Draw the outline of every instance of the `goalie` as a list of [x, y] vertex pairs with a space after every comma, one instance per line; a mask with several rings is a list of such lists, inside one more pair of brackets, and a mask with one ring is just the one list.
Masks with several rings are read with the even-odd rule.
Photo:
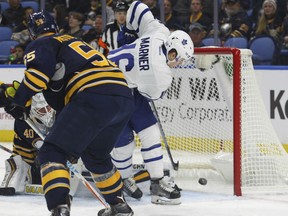
[[142, 198], [142, 192], [131, 178], [132, 174], [132, 157], [135, 144], [133, 130], [137, 133], [141, 141], [141, 153], [148, 171], [151, 178], [151, 202], [157, 204], [167, 204], [173, 205], [181, 203], [180, 197], [181, 197], [180, 191], [172, 187], [164, 178], [164, 173], [163, 156], [161, 144], [161, 136], [157, 122], [149, 104], [149, 100], [154, 100], [159, 99], [172, 83], [172, 74], [171, 67], [176, 67], [192, 57], [194, 50], [193, 44], [188, 34], [182, 31], [177, 31], [170, 33], [166, 27], [153, 17], [152, 13], [146, 5], [138, 1], [134, 1], [131, 5], [127, 12], [126, 25], [118, 35], [118, 40], [128, 44], [109, 52], [108, 58], [116, 63], [124, 73], [130, 88], [132, 88], [136, 107], [132, 116], [120, 139], [111, 153], [112, 157], [114, 163], [121, 173], [124, 180], [124, 191], [129, 195], [137, 199]]
[[[42, 139], [30, 127], [26, 122], [15, 118], [14, 127], [14, 131], [15, 133], [13, 141], [13, 152], [9, 159], [5, 160], [5, 166], [6, 172], [2, 181], [0, 191], [0, 195], [12, 195], [16, 192], [24, 192], [25, 184], [41, 184], [40, 168], [37, 159], [37, 152], [41, 147], [43, 143]], [[42, 93], [39, 93], [32, 97], [31, 111], [29, 116], [34, 123], [40, 129], [42, 133], [46, 135], [54, 122], [55, 116], [55, 112], [46, 102]]]

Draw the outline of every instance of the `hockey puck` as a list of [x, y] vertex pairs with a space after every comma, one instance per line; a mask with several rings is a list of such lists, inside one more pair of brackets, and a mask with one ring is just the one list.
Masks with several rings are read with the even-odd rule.
[[207, 183], [207, 179], [203, 178], [199, 178], [198, 183], [202, 185], [206, 185]]

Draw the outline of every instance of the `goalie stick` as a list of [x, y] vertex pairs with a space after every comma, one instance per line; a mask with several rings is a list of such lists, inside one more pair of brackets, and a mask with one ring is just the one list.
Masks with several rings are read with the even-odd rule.
[[8, 148], [0, 144], [0, 148], [5, 151], [11, 154], [12, 154], [12, 151]]
[[162, 125], [160, 121], [154, 101], [152, 101], [154, 100], [150, 101], [152, 109], [153, 109], [155, 116], [158, 122], [159, 127], [161, 135], [163, 139], [163, 141], [165, 145], [165, 147], [167, 151], [170, 161], [174, 170], [177, 171], [179, 168], [179, 161], [175, 162], [174, 162], [168, 142], [165, 135]]
[[[66, 165], [74, 174], [84, 185], [104, 206], [106, 208], [110, 208], [109, 204], [108, 204], [99, 192], [93, 187], [90, 184], [83, 176], [75, 167], [71, 162], [67, 161]], [[45, 138], [45, 137], [41, 132], [34, 124], [31, 120], [32, 119], [27, 118], [25, 121], [40, 137], [43, 141]]]
[[0, 195], [5, 196], [11, 196], [15, 195], [16, 191], [14, 187], [0, 187]]

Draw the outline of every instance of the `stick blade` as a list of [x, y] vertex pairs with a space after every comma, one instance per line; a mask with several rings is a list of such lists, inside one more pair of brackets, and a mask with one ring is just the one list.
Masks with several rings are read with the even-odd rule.
[[15, 188], [11, 187], [4, 187], [0, 188], [0, 195], [5, 196], [11, 196], [15, 195], [16, 191], [15, 192]]
[[172, 162], [173, 169], [176, 171], [178, 171], [179, 167], [179, 162], [178, 160], [176, 164], [175, 161], [173, 164]]

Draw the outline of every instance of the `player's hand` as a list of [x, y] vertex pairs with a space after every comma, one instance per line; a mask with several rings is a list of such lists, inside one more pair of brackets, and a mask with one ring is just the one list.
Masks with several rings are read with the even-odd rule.
[[11, 86], [8, 86], [5, 91], [5, 95], [7, 99], [8, 98], [12, 100], [14, 100], [15, 95], [18, 88], [19, 88], [20, 84], [19, 82], [14, 80]]
[[5, 95], [4, 108], [7, 113], [11, 115], [16, 119], [20, 119], [24, 120], [27, 118], [29, 111], [29, 109], [27, 109], [24, 107], [20, 106], [14, 102], [14, 98], [18, 88], [19, 88], [20, 84], [18, 81], [13, 81], [12, 85], [7, 87], [4, 93]]
[[6, 104], [5, 108], [4, 108], [7, 113], [13, 116], [14, 119], [18, 119], [23, 120], [27, 119], [28, 116], [28, 112], [26, 108], [18, 105], [14, 103], [11, 103], [7, 105]]
[[8, 87], [7, 85], [2, 82], [0, 82], [0, 108], [5, 106], [6, 100], [5, 92], [7, 87]]
[[185, 59], [183, 58], [177, 60], [167, 63], [167, 65], [171, 68], [175, 68], [179, 65], [183, 65], [181, 64], [183, 63]]
[[133, 43], [138, 37], [135, 31], [134, 31], [127, 29], [125, 25], [121, 25], [120, 28], [120, 30], [117, 37], [117, 41], [119, 45], [120, 46], [124, 46], [122, 45]]

